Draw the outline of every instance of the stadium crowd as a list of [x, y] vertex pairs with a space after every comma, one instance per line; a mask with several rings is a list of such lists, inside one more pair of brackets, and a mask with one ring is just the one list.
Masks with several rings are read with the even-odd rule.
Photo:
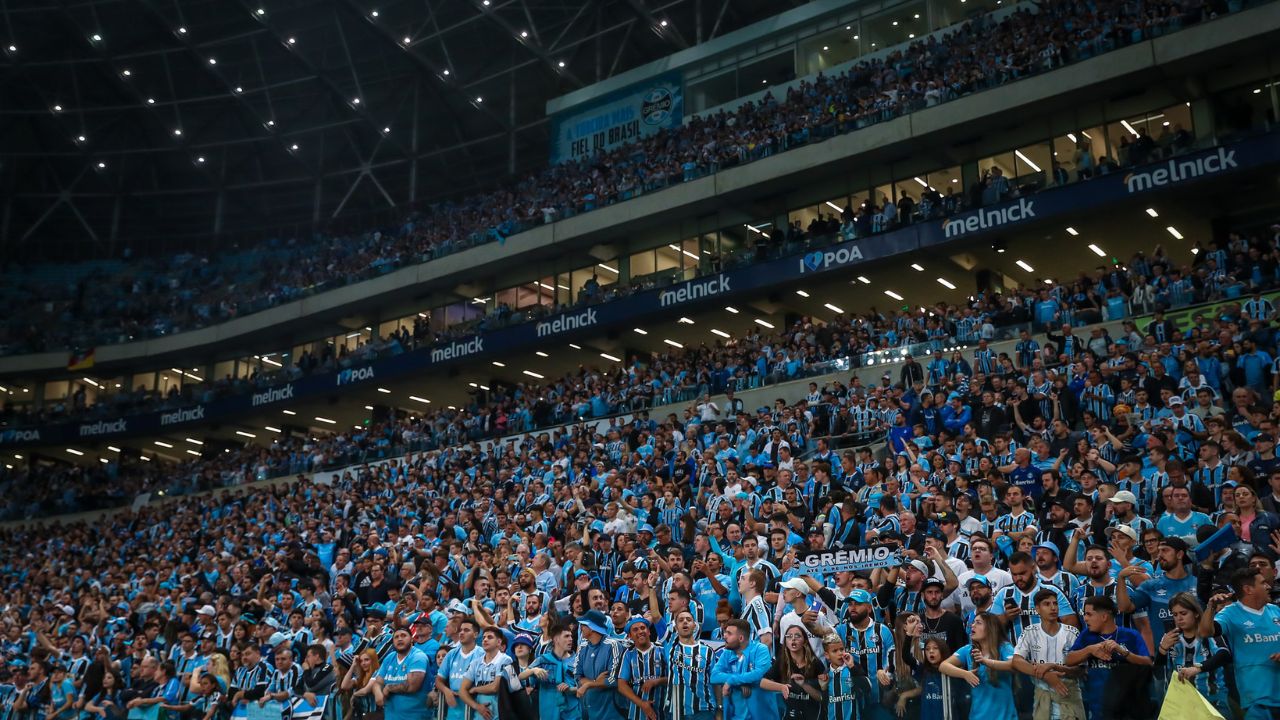
[[[1242, 0], [1100, 0], [1088, 3], [1045, 0], [1000, 17], [986, 15], [914, 42], [885, 56], [862, 61], [835, 76], [820, 75], [785, 92], [701, 117], [689, 117], [684, 125], [577, 163], [554, 165], [497, 189], [414, 213], [401, 225], [352, 234], [277, 241], [250, 250], [210, 256], [185, 252], [171, 257], [141, 257], [78, 274], [73, 282], [46, 282], [12, 271], [3, 295], [12, 311], [0, 328], [0, 353], [13, 354], [93, 347], [196, 329], [487, 242], [500, 241], [524, 229], [626, 200], [645, 193], [1033, 75], [1242, 9]], [[1083, 139], [1071, 162], [1077, 180], [1189, 149], [1191, 138], [1185, 128], [1166, 128], [1162, 137], [1123, 138], [1113, 157]], [[930, 217], [996, 202], [1019, 189], [995, 173], [955, 195], [907, 199], [919, 216]], [[903, 202], [877, 198], [861, 208], [846, 208], [847, 235], [884, 231], [883, 206]], [[1070, 181], [1066, 167], [1055, 167], [1038, 185]]]
[[[1003, 353], [983, 360], [952, 348], [1012, 339], [1024, 331], [1058, 337], [1046, 344], [1041, 362], [1047, 366], [1061, 362], [1053, 353], [1066, 341], [1057, 333], [1065, 326], [1093, 325], [1107, 319], [1109, 303], [1120, 301], [1126, 316], [1212, 301], [1235, 302], [1222, 316], [1237, 316], [1261, 301], [1260, 292], [1280, 285], [1280, 224], [1251, 233], [1234, 232], [1195, 255], [1193, 264], [1179, 264], [1160, 248], [1133, 256], [1125, 266], [1101, 267], [1073, 278], [999, 294], [978, 294], [962, 306], [939, 303], [927, 310], [848, 313], [824, 323], [808, 317], [772, 333], [754, 325], [732, 340], [627, 358], [626, 364], [609, 369], [583, 365], [544, 383], [493, 384], [490, 390], [475, 389], [467, 405], [431, 411], [403, 422], [386, 423], [331, 436], [278, 438], [266, 448], [256, 445], [175, 464], [158, 457], [111, 456], [101, 465], [30, 464], [0, 471], [0, 518], [29, 517], [120, 506], [144, 492], [184, 493], [341, 466], [418, 449], [432, 449], [563, 425], [577, 418], [603, 418], [833, 372], [842, 367], [861, 367], [891, 350], [912, 352], [922, 358], [902, 372], [928, 374], [930, 380], [982, 370], [988, 374], [1013, 373], [1029, 358]], [[169, 396], [161, 406], [170, 407], [261, 387], [319, 369], [331, 370], [366, 362], [389, 350], [412, 349], [419, 334], [406, 332], [366, 344], [353, 353], [304, 359], [268, 377], [218, 381], [199, 397]], [[815, 427], [805, 427], [802, 437], [870, 438], [880, 429], [847, 400], [838, 403], [815, 388], [809, 407], [831, 408]], [[1070, 340], [1103, 359], [1143, 343], [1142, 331], [1132, 321], [1123, 324], [1123, 337], [1113, 338], [1102, 327]], [[110, 403], [85, 407], [74, 400], [66, 406], [52, 406], [42, 417], [10, 417], [10, 422], [71, 417], [107, 417], [156, 405]], [[1186, 350], [1169, 345], [1181, 331], [1169, 326], [1158, 347], [1171, 378], [1181, 378], [1177, 359]], [[865, 402], [878, 415], [899, 402], [880, 387]], [[1231, 366], [1238, 350], [1219, 340], [1219, 368]], [[1213, 318], [1194, 316], [1194, 333], [1213, 326]], [[1255, 388], [1269, 396], [1278, 375]]]
[[[1227, 718], [1274, 718], [1280, 711], [1280, 614], [1273, 587], [1280, 550], [1276, 307], [1248, 286], [1275, 277], [1275, 236], [1240, 236], [1207, 250], [1186, 275], [1152, 260], [1098, 273], [1097, 285], [1118, 293], [1133, 272], [1167, 278], [1171, 298], [1240, 277], [1247, 289], [1179, 329], [1161, 312], [1116, 336], [1075, 334], [1087, 314], [1044, 316], [1045, 328], [1025, 329], [1011, 354], [996, 356], [982, 339], [955, 357], [939, 352], [891, 366], [879, 383], [828, 381], [799, 402], [752, 409], [719, 392], [739, 350], [768, 359], [855, 345], [865, 328], [794, 327], [778, 340], [745, 335], [721, 348], [685, 413], [656, 420], [643, 413], [506, 440], [491, 439], [500, 401], [442, 416], [401, 420], [296, 447], [254, 448], [225, 467], [191, 465], [214, 487], [251, 478], [245, 467], [341, 453], [356, 463], [327, 480], [228, 488], [81, 521], [0, 529], [0, 719], [31, 720], [173, 716], [218, 720], [247, 713], [394, 720], [547, 717], [634, 720], [943, 718], [1151, 718], [1165, 697], [1194, 689]], [[617, 390], [658, 369], [660, 359], [580, 380]], [[930, 317], [889, 324], [928, 343]], [[1063, 293], [1057, 312], [1081, 310], [1057, 284], [1035, 294]], [[973, 312], [946, 314], [945, 342]], [[556, 402], [575, 403], [577, 378], [566, 380]], [[627, 408], [626, 396], [614, 396], [599, 415]], [[1035, 302], [1012, 303], [1034, 321]], [[889, 553], [833, 553], [881, 547]]]

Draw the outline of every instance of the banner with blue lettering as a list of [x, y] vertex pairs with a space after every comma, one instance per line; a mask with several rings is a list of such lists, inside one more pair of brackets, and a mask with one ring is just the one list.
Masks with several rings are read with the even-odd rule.
[[551, 144], [551, 162], [555, 164], [582, 159], [656, 133], [663, 129], [681, 126], [683, 118], [683, 81], [680, 72], [670, 72], [613, 92], [555, 115], [550, 119], [555, 138]]
[[843, 242], [776, 259], [641, 292], [611, 302], [568, 310], [539, 320], [418, 349], [240, 395], [177, 409], [131, 415], [118, 418], [0, 430], [0, 447], [93, 443], [115, 437], [173, 432], [195, 424], [238, 417], [266, 409], [276, 411], [291, 402], [336, 396], [348, 387], [401, 379], [445, 365], [508, 354], [548, 340], [601, 332], [612, 327], [672, 316], [672, 311], [694, 303], [745, 296], [755, 297], [802, 278], [849, 271], [856, 266], [970, 239], [988, 231], [1074, 215], [1168, 185], [1215, 178], [1226, 172], [1280, 162], [1280, 135], [1272, 134], [1147, 165], [1126, 174], [1115, 173], [967, 212], [945, 220], [918, 223], [868, 239]]

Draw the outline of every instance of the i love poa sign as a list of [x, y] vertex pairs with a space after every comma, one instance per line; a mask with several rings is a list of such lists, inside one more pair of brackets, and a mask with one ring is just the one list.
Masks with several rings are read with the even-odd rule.
[[810, 552], [798, 558], [801, 569], [804, 574], [828, 574], [838, 572], [852, 572], [901, 565], [904, 561], [902, 550], [896, 546], [882, 545]]

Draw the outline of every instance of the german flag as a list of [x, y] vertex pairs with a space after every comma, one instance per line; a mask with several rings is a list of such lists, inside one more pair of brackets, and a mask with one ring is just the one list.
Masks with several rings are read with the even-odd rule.
[[85, 351], [73, 352], [69, 357], [67, 364], [67, 370], [72, 371], [79, 371], [93, 368], [95, 363], [95, 349], [91, 348]]

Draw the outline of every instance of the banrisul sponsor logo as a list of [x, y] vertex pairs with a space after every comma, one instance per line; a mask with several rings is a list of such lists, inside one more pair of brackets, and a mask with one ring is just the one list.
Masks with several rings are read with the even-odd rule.
[[269, 389], [260, 393], [255, 393], [252, 397], [252, 406], [255, 407], [293, 399], [295, 391], [294, 385], [291, 383], [281, 387]]
[[373, 366], [365, 366], [365, 367], [345, 369], [339, 372], [336, 379], [336, 385], [341, 386], [358, 382], [374, 379], [375, 373]]
[[686, 302], [717, 296], [731, 291], [731, 279], [723, 275], [719, 275], [711, 279], [689, 283], [679, 288], [663, 291], [659, 296], [660, 306], [665, 307], [682, 304]]
[[863, 255], [859, 247], [855, 245], [850, 245], [823, 251], [816, 251], [806, 254], [799, 260], [799, 273], [813, 272], [856, 262], [863, 260]]
[[438, 362], [462, 358], [477, 354], [484, 351], [484, 338], [476, 337], [468, 341], [458, 341], [432, 350], [431, 357], [432, 362]]
[[34, 442], [41, 440], [40, 429], [11, 429], [0, 432], [0, 443]]
[[160, 422], [161, 426], [165, 426], [203, 420], [205, 417], [205, 406], [201, 405], [190, 408], [186, 408], [160, 414]]
[[537, 323], [535, 329], [537, 337], [545, 337], [563, 332], [577, 330], [597, 325], [597, 314], [595, 309], [589, 309], [579, 313], [568, 314], [552, 320]]
[[950, 219], [943, 222], [944, 237], [951, 238], [981, 230], [996, 228], [1006, 225], [1035, 218], [1036, 214], [1033, 200], [1022, 198], [1015, 204], [1006, 207], [983, 209], [964, 217]]
[[1128, 174], [1125, 178], [1126, 191], [1130, 194], [1203, 177], [1238, 168], [1234, 150], [1218, 148], [1216, 152], [1194, 158], [1172, 159], [1153, 168]]
[[127, 420], [123, 419], [112, 421], [100, 421], [93, 423], [83, 424], [79, 426], [78, 433], [79, 437], [89, 437], [117, 433], [126, 432], [128, 428]]

